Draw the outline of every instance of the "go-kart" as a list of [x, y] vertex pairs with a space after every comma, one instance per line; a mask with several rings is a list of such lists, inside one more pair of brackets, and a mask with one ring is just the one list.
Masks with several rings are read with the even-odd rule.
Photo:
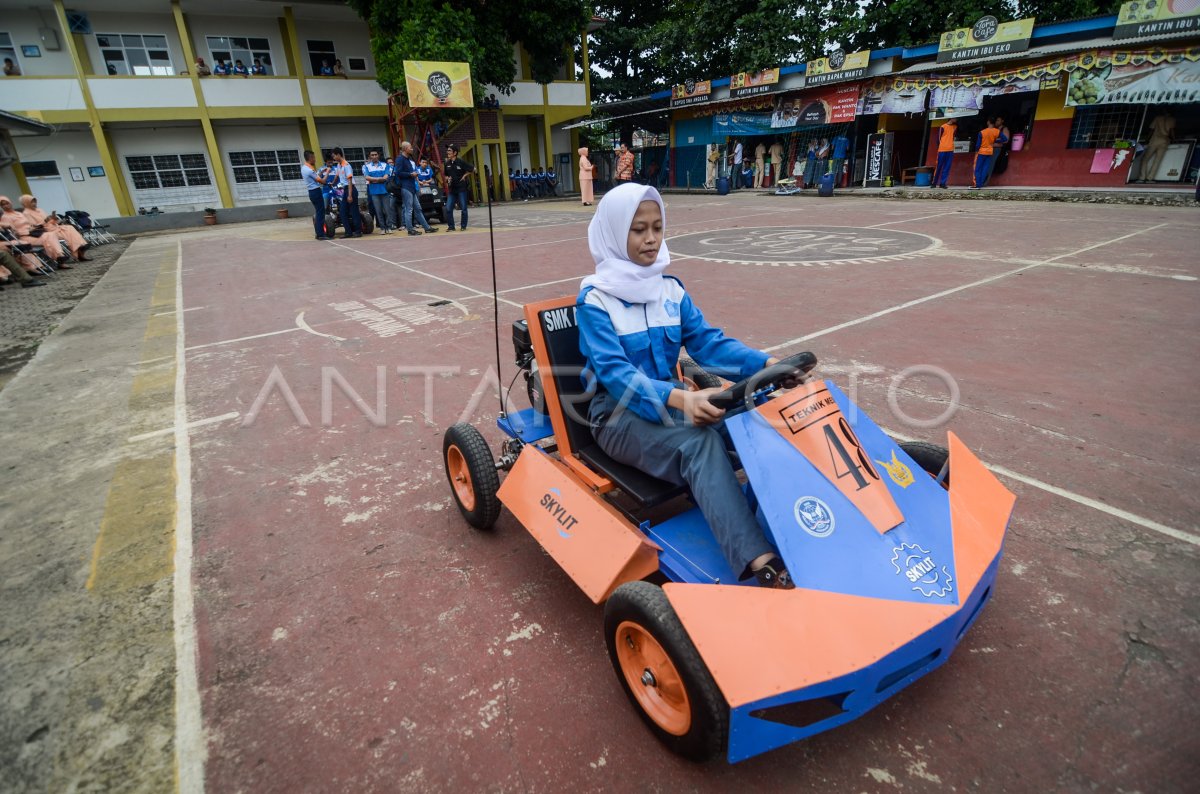
[[[480, 431], [465, 422], [449, 427], [444, 438], [444, 463], [454, 498], [468, 524], [490, 530], [505, 505], [594, 603], [604, 603], [604, 630], [609, 656], [621, 686], [652, 732], [673, 751], [697, 761], [721, 752], [736, 762], [851, 721], [945, 662], [991, 594], [1014, 497], [952, 432], [946, 448], [926, 443], [896, 443], [829, 381], [810, 379], [788, 389], [817, 363], [811, 352], [793, 356], [715, 395], [746, 480], [744, 494], [793, 575], [795, 590], [767, 589], [737, 578], [686, 488], [656, 479], [608, 457], [593, 438], [585, 417], [591, 396], [575, 318], [574, 297], [527, 305], [514, 330], [517, 366], [527, 370], [537, 363], [544, 408], [502, 413], [497, 423], [506, 438], [495, 458]], [[679, 372], [681, 382], [710, 383], [713, 374]]]

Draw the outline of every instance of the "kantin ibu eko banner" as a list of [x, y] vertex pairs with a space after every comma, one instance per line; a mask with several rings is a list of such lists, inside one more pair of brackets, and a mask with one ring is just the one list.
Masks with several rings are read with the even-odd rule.
[[971, 28], [961, 28], [943, 33], [939, 40], [937, 63], [953, 62], [1019, 52], [1027, 50], [1034, 26], [1035, 18], [1029, 18], [1001, 23], [992, 15], [981, 17]]
[[449, 108], [447, 107], [470, 108], [474, 106], [469, 64], [458, 62], [407, 61], [403, 61], [409, 107]]

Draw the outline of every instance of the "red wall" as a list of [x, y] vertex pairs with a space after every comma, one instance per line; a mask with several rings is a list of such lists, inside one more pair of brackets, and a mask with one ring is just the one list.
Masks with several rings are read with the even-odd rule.
[[[1125, 185], [1132, 157], [1128, 157], [1120, 167], [1107, 173], [1096, 174], [1090, 173], [1095, 149], [1067, 149], [1066, 145], [1072, 123], [1070, 119], [1034, 121], [1031, 139], [1027, 140], [1021, 152], [1010, 152], [1007, 172], [992, 177], [989, 184], [997, 186], [1082, 187], [1105, 187]], [[965, 187], [972, 183], [974, 153], [956, 155], [949, 182], [950, 186]], [[930, 166], [936, 165], [938, 132], [941, 128], [933, 128], [926, 163]]]

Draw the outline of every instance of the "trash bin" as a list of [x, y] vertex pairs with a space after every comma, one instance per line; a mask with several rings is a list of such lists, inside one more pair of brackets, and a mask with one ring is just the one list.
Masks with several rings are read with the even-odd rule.
[[715, 181], [717, 194], [723, 196], [728, 194], [730, 190], [730, 182], [728, 177], [718, 177]]
[[917, 187], [929, 187], [932, 183], [933, 169], [928, 167], [921, 167], [916, 170], [915, 174], [914, 185]]
[[1011, 145], [1011, 151], [1022, 151], [1025, 141], [1025, 133], [1017, 133], [1013, 135]]

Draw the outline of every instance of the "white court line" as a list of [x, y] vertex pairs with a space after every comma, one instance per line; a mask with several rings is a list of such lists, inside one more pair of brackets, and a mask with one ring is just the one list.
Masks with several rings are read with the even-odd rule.
[[[402, 266], [428, 262], [440, 261], [490, 253], [492, 248], [480, 250], [426, 257], [396, 262], [372, 255], [367, 255], [393, 265]], [[569, 238], [498, 247], [494, 249], [497, 253], [507, 251], [586, 240], [587, 236], [583, 235]], [[759, 218], [766, 215], [794, 213], [794, 209], [765, 210], [740, 216], [731, 216], [719, 219], [721, 222], [751, 218]], [[672, 228], [701, 224], [712, 224], [715, 220], [708, 219], [672, 224]], [[530, 227], [523, 229], [502, 229], [497, 231], [528, 231], [534, 229], [556, 228], [570, 224], [557, 224], [552, 226]], [[362, 252], [330, 240], [333, 245], [358, 253]], [[409, 268], [413, 272], [431, 275], [413, 268]], [[682, 257], [674, 257], [674, 259], [682, 259]]]
[[[176, 313], [176, 309], [171, 309], [166, 311], [160, 312], [152, 315], [154, 317], [172, 315]], [[198, 306], [189, 308], [182, 310], [185, 312], [189, 312], [206, 308], [208, 308], [204, 306]]]
[[[1177, 529], [1107, 504], [1097, 500], [1036, 479], [999, 465], [984, 463], [984, 466], [998, 475], [1009, 478], [1092, 509], [1181, 541], [1200, 546], [1200, 535]], [[907, 442], [918, 440], [885, 428], [881, 428], [894, 439]]]
[[[401, 263], [391, 261], [379, 256], [331, 241], [332, 245], [343, 248], [354, 253], [369, 257], [399, 268], [451, 285], [471, 293], [476, 297], [483, 296], [491, 298], [491, 293], [486, 293], [448, 279], [413, 268]], [[523, 305], [499, 297], [498, 300], [518, 308]]]
[[345, 341], [345, 339], [337, 336], [316, 331], [304, 321], [305, 312], [303, 311], [296, 316], [295, 323], [298, 328], [314, 335], [331, 339], [335, 341]]
[[951, 211], [949, 212], [942, 212], [930, 215], [912, 218], [908, 218], [872, 225], [864, 228], [878, 228], [897, 223], [902, 223], [927, 219], [950, 215], [961, 214], [957, 211]]
[[[204, 794], [206, 743], [204, 738], [198, 677], [198, 654], [192, 581], [193, 546], [191, 465], [186, 396], [186, 369], [184, 311], [176, 312], [176, 372], [174, 412], [176, 503], [173, 593], [173, 616], [176, 659], [175, 694], [175, 756], [177, 787], [180, 794]], [[182, 240], [178, 244], [176, 282], [176, 307], [183, 306]]]
[[304, 330], [299, 326], [291, 328], [227, 340], [197, 345], [185, 348], [190, 351], [239, 342], [262, 338]]
[[1075, 256], [1090, 250], [1158, 229], [1167, 224], [1160, 224], [1127, 234], [1074, 251], [1036, 262], [973, 282], [909, 301], [851, 320], [769, 347], [763, 348], [764, 352], [771, 352], [879, 318], [904, 309], [969, 289], [991, 283], [1019, 273], [1050, 264], [1059, 259]]
[[[193, 421], [187, 424], [187, 430], [237, 418], [241, 414], [235, 411], [221, 415], [204, 419]], [[175, 432], [175, 426], [132, 436], [128, 438], [128, 442], [137, 442], [169, 434]]]

